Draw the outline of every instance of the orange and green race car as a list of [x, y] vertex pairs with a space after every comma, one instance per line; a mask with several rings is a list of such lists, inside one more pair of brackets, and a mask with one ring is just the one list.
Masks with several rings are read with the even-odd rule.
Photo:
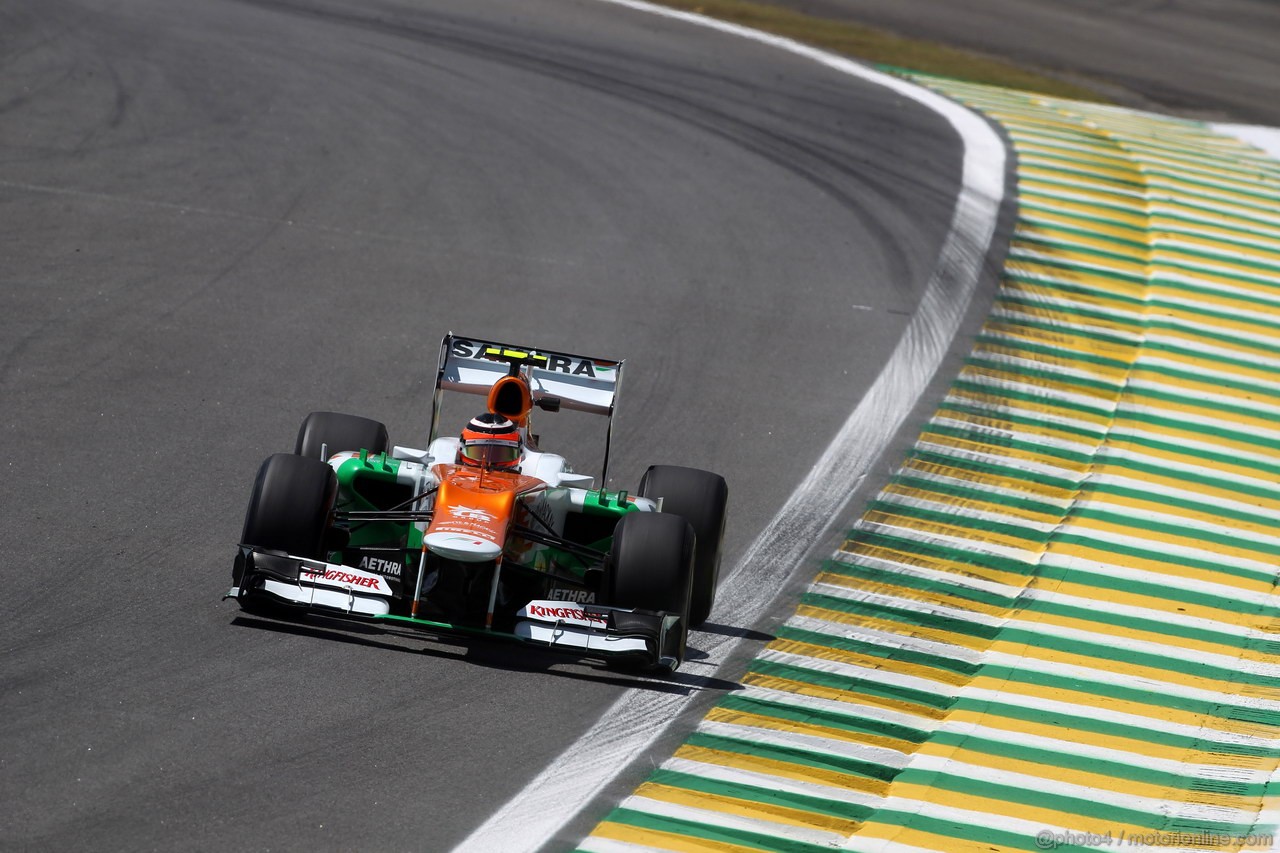
[[[430, 633], [479, 635], [546, 647], [620, 666], [674, 670], [684, 658], [688, 630], [706, 621], [715, 598], [727, 504], [727, 485], [721, 475], [669, 464], [648, 467], [634, 494], [593, 488], [595, 477], [576, 473], [563, 455], [540, 450], [530, 426], [531, 411], [580, 411], [607, 417], [600, 482], [607, 482], [610, 436], [623, 362], [450, 335], [442, 343], [432, 402], [430, 437], [425, 449], [391, 445], [384, 424], [366, 417], [317, 411], [304, 418], [293, 451], [267, 457], [254, 482], [228, 594], [247, 612], [276, 615], [316, 612], [416, 627]], [[438, 435], [445, 391], [483, 396], [486, 408], [456, 436]]]

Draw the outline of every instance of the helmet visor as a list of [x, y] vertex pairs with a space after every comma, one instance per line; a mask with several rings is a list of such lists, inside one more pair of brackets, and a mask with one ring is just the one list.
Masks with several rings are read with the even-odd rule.
[[489, 466], [509, 466], [517, 462], [520, 456], [520, 448], [518, 443], [506, 441], [482, 440], [464, 442], [461, 451], [463, 456], [475, 464]]

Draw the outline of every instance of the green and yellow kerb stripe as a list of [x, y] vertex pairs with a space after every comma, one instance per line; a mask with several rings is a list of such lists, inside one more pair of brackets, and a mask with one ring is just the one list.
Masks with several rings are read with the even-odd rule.
[[919, 79], [1001, 123], [1017, 151], [1019, 216], [994, 308], [964, 369], [891, 483], [876, 497], [737, 690], [713, 710], [684, 745], [580, 845], [593, 853], [639, 851], [1004, 851], [1112, 849], [1267, 850], [1280, 743], [1280, 338], [1280, 163], [1199, 123], [937, 79]]

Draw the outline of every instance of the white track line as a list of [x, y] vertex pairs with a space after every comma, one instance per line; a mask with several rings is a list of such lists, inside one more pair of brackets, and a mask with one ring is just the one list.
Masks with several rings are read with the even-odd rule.
[[[980, 116], [924, 88], [865, 67], [854, 61], [789, 40], [713, 19], [632, 0], [600, 0], [752, 40], [813, 60], [831, 69], [886, 87], [940, 114], [957, 132], [964, 147], [961, 185], [949, 231], [919, 307], [881, 373], [813, 468], [723, 582], [716, 610], [735, 625], [750, 626], [763, 613], [788, 575], [803, 565], [802, 558], [832, 522], [843, 515], [857, 485], [891, 439], [935, 373], [966, 312], [992, 241], [1005, 188], [1006, 151], [998, 134]], [[629, 689], [580, 738], [457, 847], [452, 853], [524, 853], [536, 850], [552, 838], [637, 757], [643, 755], [698, 692], [676, 695]], [[711, 674], [737, 644], [739, 638], [699, 633], [696, 646], [708, 656], [697, 664]]]

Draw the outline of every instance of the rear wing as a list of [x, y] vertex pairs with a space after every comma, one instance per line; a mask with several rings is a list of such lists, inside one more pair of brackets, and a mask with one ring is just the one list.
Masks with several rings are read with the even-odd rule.
[[609, 419], [601, 481], [602, 488], [607, 482], [607, 471], [613, 416], [624, 361], [576, 355], [547, 349], [520, 346], [455, 335], [450, 331], [442, 340], [432, 404], [430, 439], [437, 439], [443, 392], [447, 390], [485, 396], [501, 378], [516, 371], [527, 380], [533, 404], [545, 410], [567, 409], [605, 416]]

